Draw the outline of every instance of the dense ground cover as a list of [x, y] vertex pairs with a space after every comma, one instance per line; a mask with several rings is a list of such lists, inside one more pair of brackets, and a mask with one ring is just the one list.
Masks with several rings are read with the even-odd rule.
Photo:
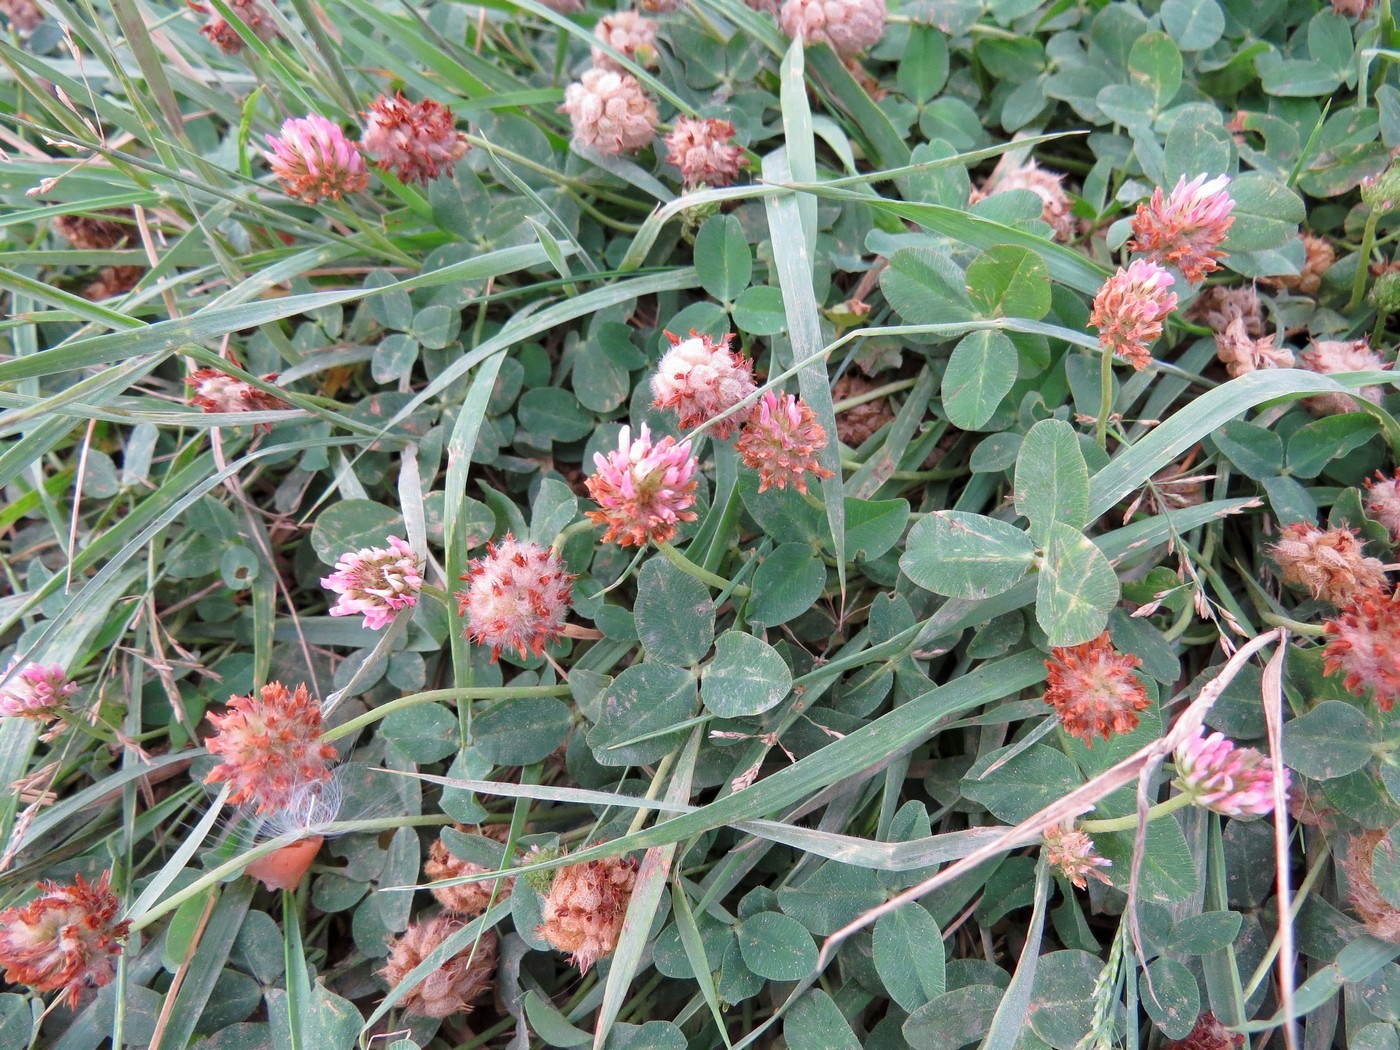
[[737, 1047], [1076, 1050], [1153, 1047], [1400, 1050], [1400, 600], [1394, 595], [1400, 516], [1391, 314], [1400, 307], [1397, 31], [1388, 0], [985, 0], [652, 0], [635, 12], [579, 3], [208, 0], [207, 4], [3, 0], [0, 277], [7, 304], [0, 372], [0, 784], [0, 1048]]

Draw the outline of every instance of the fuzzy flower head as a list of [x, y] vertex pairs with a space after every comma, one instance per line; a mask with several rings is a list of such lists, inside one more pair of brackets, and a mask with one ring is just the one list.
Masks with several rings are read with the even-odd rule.
[[[276, 397], [244, 381], [217, 369], [207, 368], [192, 372], [185, 381], [194, 388], [189, 401], [207, 413], [230, 413], [273, 410], [288, 408], [287, 404]], [[264, 381], [270, 383], [278, 378], [278, 373], [271, 373], [262, 377]]]
[[1210, 1010], [1200, 1015], [1189, 1034], [1183, 1040], [1167, 1042], [1164, 1046], [1164, 1050], [1240, 1050], [1245, 1044], [1245, 1037], [1241, 1034], [1229, 1032]]
[[1348, 900], [1354, 910], [1372, 936], [1392, 944], [1400, 944], [1400, 908], [1396, 908], [1379, 890], [1373, 877], [1373, 867], [1377, 851], [1382, 851], [1382, 857], [1392, 869], [1400, 863], [1400, 857], [1395, 857], [1385, 830], [1365, 830], [1349, 840], [1340, 865], [1347, 878]]
[[[409, 1013], [434, 1018], [442, 1018], [471, 1011], [471, 1003], [489, 989], [495, 977], [498, 943], [496, 934], [488, 929], [477, 942], [470, 942], [398, 1000], [398, 1006]], [[454, 933], [465, 925], [460, 918], [443, 913], [430, 920], [410, 924], [403, 934], [392, 941], [386, 964], [379, 972], [393, 989], [402, 983], [408, 974]]]
[[[221, 15], [212, 12], [208, 6], [190, 0], [189, 7], [198, 13], [210, 15], [210, 20], [200, 29], [200, 33], [227, 55], [238, 55], [244, 48], [246, 42], [235, 27]], [[275, 22], [269, 15], [259, 0], [228, 0], [228, 5], [243, 23], [259, 39], [266, 42], [271, 40], [279, 34]]]
[[4, 677], [14, 676], [0, 691], [0, 716], [23, 717], [46, 721], [57, 717], [77, 689], [77, 685], [69, 680], [61, 665], [26, 664], [14, 674], [19, 662], [17, 658], [11, 661], [4, 673]]
[[399, 610], [416, 605], [423, 580], [418, 568], [418, 556], [404, 540], [390, 535], [387, 548], [372, 547], [341, 555], [335, 566], [336, 572], [321, 580], [322, 586], [338, 594], [339, 598], [329, 611], [330, 616], [364, 615], [364, 628], [377, 631], [391, 623]]
[[767, 391], [755, 406], [735, 446], [746, 466], [760, 473], [759, 493], [771, 487], [786, 489], [790, 485], [799, 492], [807, 493], [806, 474], [821, 479], [832, 477], [833, 472], [820, 464], [817, 455], [827, 444], [827, 435], [810, 407], [793, 395]]
[[605, 155], [613, 155], [640, 150], [652, 141], [659, 117], [655, 103], [646, 93], [636, 78], [625, 72], [595, 67], [585, 71], [580, 79], [567, 87], [561, 111], [571, 116], [574, 143], [592, 148]]
[[[1206, 736], [1201, 728], [1196, 736], [1183, 742], [1175, 753], [1177, 776], [1175, 783], [1182, 792], [1191, 796], [1195, 804], [1227, 816], [1239, 818], [1267, 815], [1274, 809], [1273, 787], [1274, 779], [1268, 757], [1255, 749], [1238, 746], [1218, 732]], [[1289, 771], [1283, 770], [1283, 789], [1286, 798], [1289, 785]]]
[[[692, 330], [689, 337], [683, 340], [669, 332], [665, 334], [673, 345], [662, 358], [651, 381], [654, 407], [671, 409], [678, 415], [680, 428], [689, 429], [707, 423], [717, 415], [734, 407], [755, 391], [751, 363], [739, 354], [728, 350], [730, 335], [717, 342]], [[716, 438], [726, 439], [738, 428], [741, 421], [731, 416], [717, 422], [711, 430]]]
[[1256, 336], [1249, 335], [1248, 323], [1244, 317], [1236, 317], [1228, 321], [1223, 331], [1215, 335], [1217, 358], [1225, 367], [1231, 378], [1236, 378], [1256, 370], [1272, 368], [1291, 368], [1294, 363], [1294, 356], [1291, 350], [1277, 341], [1277, 334]]
[[263, 154], [286, 193], [308, 204], [314, 204], [325, 198], [337, 200], [346, 195], [364, 191], [368, 184], [368, 173], [363, 157], [339, 126], [323, 116], [313, 114], [304, 118], [290, 118], [284, 122], [277, 136], [265, 136], [269, 149]]
[[[1391, 366], [1382, 356], [1370, 347], [1368, 339], [1364, 337], [1353, 341], [1316, 340], [1298, 357], [1298, 366], [1320, 374], [1333, 374], [1362, 371], [1385, 370]], [[1314, 415], [1321, 416], [1360, 411], [1356, 398], [1361, 398], [1373, 404], [1381, 403], [1383, 391], [1380, 386], [1368, 386], [1355, 390], [1352, 394], [1324, 393], [1303, 399], [1303, 406]]]
[[1174, 282], [1173, 276], [1156, 263], [1142, 259], [1134, 259], [1126, 270], [1120, 268], [1105, 283], [1095, 297], [1089, 323], [1098, 329], [1100, 346], [1126, 359], [1140, 372], [1153, 360], [1147, 346], [1161, 335], [1164, 321], [1176, 306], [1177, 296], [1168, 290]]
[[1142, 663], [1135, 655], [1116, 652], [1108, 634], [1104, 632], [1092, 641], [1075, 646], [1051, 648], [1051, 659], [1046, 661], [1047, 685], [1044, 701], [1055, 709], [1066, 732], [1091, 746], [1096, 734], [1106, 741], [1113, 735], [1131, 732], [1139, 723], [1138, 713], [1151, 705], [1145, 689], [1132, 670]]
[[1362, 699], [1370, 692], [1381, 712], [1391, 712], [1400, 696], [1400, 595], [1372, 592], [1357, 594], [1345, 605], [1337, 618], [1325, 622], [1324, 629], [1328, 642], [1325, 649], [1324, 672], [1329, 675], [1343, 673], [1345, 688]]
[[1383, 562], [1365, 556], [1362, 542], [1354, 530], [1339, 527], [1324, 530], [1311, 523], [1294, 522], [1283, 526], [1278, 543], [1268, 551], [1279, 567], [1282, 581], [1305, 589], [1314, 597], [1341, 606], [1358, 593], [1385, 588], [1387, 583]]
[[654, 443], [647, 425], [642, 423], [635, 441], [628, 426], [621, 427], [617, 449], [606, 455], [594, 453], [595, 473], [586, 480], [587, 491], [601, 509], [585, 512], [590, 520], [606, 527], [602, 542], [615, 542], [622, 546], [643, 546], [650, 542], [663, 543], [673, 538], [680, 523], [697, 520], [697, 514], [689, 509], [694, 503], [698, 480], [695, 476], [698, 465], [688, 441], [677, 444], [670, 435]]
[[714, 118], [695, 118], [682, 116], [675, 120], [672, 130], [663, 140], [668, 150], [667, 162], [680, 170], [684, 187], [690, 190], [700, 186], [723, 187], [733, 184], [746, 161], [743, 149], [732, 142], [735, 130], [730, 121]]
[[558, 950], [570, 953], [571, 960], [583, 974], [599, 959], [615, 950], [635, 884], [638, 868], [636, 860], [613, 857], [560, 867], [556, 872], [544, 904], [543, 922], [535, 931]]
[[1032, 159], [1020, 164], [999, 163], [980, 190], [972, 194], [973, 203], [997, 193], [1023, 189], [1034, 193], [1042, 202], [1042, 220], [1053, 228], [1055, 241], [1066, 242], [1072, 240], [1076, 231], [1076, 222], [1071, 211], [1071, 202], [1063, 187], [1064, 176], [1041, 167]]
[[307, 786], [332, 779], [328, 764], [337, 757], [333, 746], [321, 742], [322, 709], [303, 683], [293, 693], [278, 680], [265, 685], [256, 695], [230, 698], [228, 713], [208, 716], [218, 733], [204, 741], [208, 751], [224, 760], [207, 775], [205, 783], [227, 782], [233, 790], [228, 800], [232, 804], [254, 803], [258, 814], [287, 807]]
[[75, 1007], [84, 989], [105, 987], [114, 977], [117, 956], [129, 929], [130, 921], [117, 919], [121, 902], [110, 889], [110, 870], [90, 884], [79, 874], [72, 885], [40, 883], [41, 894], [26, 905], [7, 908], [0, 915], [0, 962], [8, 982], [25, 985], [37, 992], [60, 991], [68, 1006]]
[[1365, 483], [1366, 494], [1365, 507], [1367, 515], [1388, 529], [1393, 539], [1400, 540], [1400, 471], [1390, 478], [1377, 471], [1375, 478]]
[[1260, 278], [1260, 282], [1271, 288], [1313, 296], [1319, 291], [1323, 277], [1336, 261], [1336, 250], [1328, 239], [1304, 232], [1301, 238], [1305, 252], [1304, 263], [1299, 274], [1277, 275]]
[[1142, 252], [1156, 262], [1177, 267], [1189, 283], [1199, 283], [1210, 273], [1220, 268], [1218, 260], [1226, 255], [1219, 247], [1233, 224], [1233, 200], [1228, 193], [1229, 178], [1223, 175], [1210, 180], [1203, 174], [1188, 182], [1183, 175], [1170, 194], [1165, 199], [1160, 186], [1155, 189], [1149, 202], [1140, 205], [1132, 224], [1134, 239], [1128, 243], [1129, 250]]
[[[639, 65], [645, 67], [653, 66], [657, 60], [656, 47], [657, 23], [632, 10], [607, 15], [601, 18], [595, 27], [594, 36], [597, 41], [608, 46]], [[594, 67], [607, 70], [621, 71], [623, 67], [607, 52], [595, 46], [591, 56]]]
[[491, 647], [493, 662], [503, 650], [516, 650], [522, 658], [542, 655], [546, 646], [560, 637], [570, 606], [573, 576], [565, 571], [562, 560], [548, 549], [534, 543], [517, 541], [509, 532], [502, 540], [488, 544], [487, 554], [470, 562], [462, 581], [470, 583], [467, 592], [458, 592], [459, 614], [468, 618], [467, 636], [478, 644]]
[[783, 0], [779, 13], [779, 22], [785, 34], [791, 39], [801, 38], [807, 47], [826, 42], [837, 55], [843, 58], [853, 58], [878, 43], [883, 35], [886, 16], [886, 0]]
[[466, 154], [470, 146], [456, 129], [452, 110], [430, 99], [411, 103], [400, 90], [393, 98], [382, 94], [372, 103], [368, 112], [361, 148], [376, 160], [381, 170], [394, 173], [401, 182], [426, 184], [440, 175], [450, 175], [454, 164]]
[[[493, 899], [499, 902], [511, 893], [512, 879], [471, 882], [453, 885], [429, 886], [431, 893], [446, 911], [463, 918], [470, 918], [485, 912]], [[431, 882], [481, 874], [491, 870], [480, 865], [459, 859], [453, 855], [444, 841], [439, 837], [431, 846], [429, 858], [424, 865], [424, 876]]]
[[1096, 854], [1093, 842], [1088, 834], [1071, 826], [1056, 826], [1047, 830], [1044, 835], [1045, 858], [1049, 866], [1079, 889], [1087, 888], [1086, 877], [1092, 877], [1105, 884], [1110, 884], [1110, 879], [1099, 869], [1111, 866], [1112, 861]]
[[1234, 320], [1242, 320], [1245, 334], [1256, 337], [1264, 334], [1264, 316], [1261, 298], [1253, 285], [1234, 287], [1215, 285], [1203, 288], [1190, 305], [1186, 312], [1187, 319], [1207, 326], [1219, 337]]

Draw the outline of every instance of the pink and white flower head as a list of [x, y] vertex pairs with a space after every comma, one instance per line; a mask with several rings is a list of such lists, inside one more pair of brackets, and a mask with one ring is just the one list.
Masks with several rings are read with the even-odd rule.
[[[640, 66], [649, 67], [657, 63], [656, 47], [657, 23], [630, 9], [601, 17], [595, 28], [594, 38], [601, 43], [605, 44]], [[591, 55], [595, 68], [620, 71], [624, 68], [608, 53], [595, 45]]]
[[37, 992], [61, 991], [60, 1000], [75, 1009], [84, 990], [106, 986], [115, 976], [116, 959], [129, 932], [130, 921], [118, 918], [122, 902], [110, 888], [111, 870], [91, 884], [79, 874], [71, 886], [51, 882], [39, 883], [40, 894], [23, 906], [10, 907], [0, 913], [0, 967], [4, 968], [6, 981], [27, 986]]
[[[187, 377], [186, 382], [194, 388], [189, 401], [206, 413], [232, 413], [283, 409], [289, 407], [286, 402], [234, 376], [214, 368], [196, 370]], [[270, 383], [278, 379], [278, 373], [270, 373], [261, 378]]]
[[803, 39], [805, 47], [825, 42], [842, 58], [853, 58], [879, 42], [883, 34], [886, 16], [886, 0], [783, 0], [779, 13], [780, 26], [790, 39]]
[[1368, 516], [1386, 527], [1390, 532], [1392, 539], [1400, 540], [1400, 471], [1389, 477], [1378, 471], [1374, 478], [1365, 482], [1365, 508]]
[[[1176, 784], [1183, 793], [1190, 795], [1195, 804], [1227, 816], [1248, 817], [1267, 815], [1274, 809], [1274, 776], [1267, 756], [1257, 750], [1238, 746], [1218, 732], [1206, 736], [1203, 728], [1178, 747], [1175, 754], [1177, 773]], [[1289, 785], [1289, 771], [1283, 770], [1283, 789], [1286, 798]]]
[[1142, 371], [1153, 360], [1147, 345], [1161, 336], [1164, 320], [1176, 306], [1177, 296], [1168, 290], [1174, 282], [1173, 276], [1156, 263], [1142, 259], [1134, 259], [1126, 270], [1121, 268], [1107, 280], [1095, 297], [1090, 323], [1099, 329], [1099, 345], [1131, 362], [1135, 370]]
[[673, 129], [663, 140], [668, 150], [667, 162], [680, 170], [685, 188], [692, 189], [699, 186], [724, 187], [733, 184], [745, 162], [744, 150], [732, 142], [735, 129], [730, 122], [715, 118], [677, 117]]
[[277, 136], [265, 136], [269, 148], [264, 155], [287, 194], [309, 204], [314, 204], [325, 198], [336, 200], [346, 195], [364, 191], [368, 184], [368, 172], [363, 158], [355, 145], [336, 124], [322, 116], [313, 114], [304, 118], [290, 118], [284, 122]]
[[[1324, 375], [1363, 371], [1386, 370], [1392, 366], [1370, 346], [1365, 336], [1357, 340], [1316, 340], [1297, 357], [1299, 367]], [[1383, 391], [1380, 386], [1366, 386], [1355, 390], [1352, 394], [1324, 393], [1303, 399], [1303, 406], [1314, 415], [1321, 416], [1361, 411], [1357, 397], [1376, 405], [1382, 401]]]
[[[692, 330], [689, 338], [683, 340], [669, 332], [665, 333], [673, 347], [663, 356], [651, 381], [655, 407], [676, 411], [681, 429], [690, 429], [707, 423], [717, 415], [734, 407], [755, 391], [751, 362], [728, 348], [731, 335], [717, 342]], [[738, 429], [742, 421], [732, 416], [716, 422], [711, 430], [716, 438], [726, 439]]]
[[688, 441], [678, 444], [669, 436], [654, 444], [647, 424], [642, 424], [634, 441], [629, 426], [621, 427], [617, 449], [606, 455], [594, 453], [596, 472], [585, 481], [589, 494], [601, 507], [586, 514], [594, 523], [606, 526], [603, 542], [615, 542], [622, 546], [645, 546], [648, 542], [663, 543], [673, 538], [680, 523], [697, 520], [697, 514], [688, 509], [694, 504], [698, 480], [695, 476], [698, 465]]
[[1224, 241], [1234, 221], [1231, 213], [1235, 203], [1226, 190], [1231, 180], [1223, 175], [1210, 180], [1203, 174], [1188, 182], [1182, 176], [1168, 197], [1164, 197], [1160, 187], [1155, 188], [1150, 201], [1140, 205], [1132, 223], [1134, 239], [1128, 243], [1129, 250], [1142, 252], [1156, 262], [1177, 267], [1189, 283], [1199, 283], [1210, 273], [1220, 268], [1218, 260], [1227, 254], [1217, 247]]
[[1105, 884], [1111, 884], [1109, 878], [1099, 869], [1112, 866], [1111, 860], [1097, 855], [1093, 841], [1088, 834], [1070, 825], [1055, 825], [1044, 833], [1045, 858], [1048, 865], [1078, 888], [1083, 889], [1087, 887], [1086, 877], [1092, 877]]
[[503, 539], [489, 544], [486, 556], [471, 561], [462, 580], [469, 583], [468, 591], [458, 593], [459, 613], [468, 619], [467, 636], [474, 642], [491, 648], [493, 662], [505, 650], [515, 650], [523, 658], [542, 655], [546, 647], [560, 637], [570, 608], [573, 576], [565, 570], [562, 560], [548, 549], [535, 543], [517, 541], [509, 532]]
[[430, 99], [412, 103], [399, 91], [394, 97], [382, 95], [374, 101], [366, 115], [366, 125], [361, 144], [363, 150], [374, 158], [383, 172], [392, 171], [404, 183], [426, 184], [440, 175], [450, 175], [455, 162], [466, 154], [470, 146], [458, 131], [451, 109]]
[[329, 611], [330, 616], [364, 615], [364, 628], [377, 631], [391, 623], [399, 610], [416, 605], [423, 582], [418, 566], [419, 556], [404, 540], [390, 535], [387, 548], [372, 547], [341, 555], [335, 566], [336, 572], [321, 580], [321, 585], [338, 594], [339, 598]]
[[790, 485], [802, 494], [807, 492], [806, 476], [810, 474], [820, 479], [833, 476], [833, 472], [820, 464], [817, 454], [828, 445], [826, 433], [809, 406], [791, 394], [767, 391], [757, 403], [736, 444], [744, 464], [760, 473], [759, 493], [773, 486], [784, 490]]
[[25, 717], [40, 720], [49, 720], [58, 716], [78, 687], [68, 679], [62, 667], [57, 664], [46, 665], [35, 663], [27, 663], [14, 673], [19, 661], [14, 658], [4, 672], [5, 677], [15, 674], [0, 692], [0, 716]]
[[608, 69], [592, 68], [584, 72], [580, 80], [567, 86], [561, 110], [571, 117], [574, 143], [596, 149], [600, 154], [613, 155], [642, 149], [652, 141], [659, 116], [654, 102], [634, 77], [627, 73]]

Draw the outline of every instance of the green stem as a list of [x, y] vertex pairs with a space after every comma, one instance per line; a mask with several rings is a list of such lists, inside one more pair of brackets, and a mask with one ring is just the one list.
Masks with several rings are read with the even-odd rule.
[[[645, 796], [648, 800], [654, 800], [659, 796], [679, 750], [675, 750], [667, 754], [658, 765]], [[641, 830], [652, 811], [644, 808], [639, 808], [635, 813], [627, 833], [630, 836]]]
[[[1078, 825], [1079, 830], [1091, 833], [1120, 832], [1136, 828], [1138, 821], [1138, 815], [1134, 813], [1122, 817], [1080, 821]], [[1191, 794], [1181, 793], [1173, 796], [1165, 801], [1150, 808], [1145, 816], [1148, 822], [1170, 814], [1193, 804], [1194, 798]]]
[[857, 395], [835, 402], [833, 406], [834, 413], [838, 414], [864, 404], [913, 387], [917, 383], [917, 379], [907, 379], [893, 382], [869, 390]]
[[1374, 246], [1376, 229], [1380, 215], [1378, 211], [1373, 210], [1367, 219], [1358, 256], [1357, 268], [1353, 280], [1352, 295], [1346, 309], [1350, 311], [1357, 309], [1363, 300], [1369, 259]]
[[393, 713], [418, 705], [447, 699], [466, 700], [485, 700], [548, 696], [569, 696], [570, 688], [566, 685], [545, 686], [459, 688], [435, 690], [409, 695], [379, 706], [357, 717], [330, 729], [321, 738], [326, 742], [332, 742], [357, 731]]
[[721, 591], [728, 591], [739, 597], [746, 597], [750, 592], [747, 586], [733, 583], [723, 577], [713, 573], [692, 561], [666, 541], [658, 541], [657, 547], [670, 563], [687, 574]]
[[1101, 353], [1101, 403], [1096, 424], [1096, 439], [1101, 448], [1106, 450], [1108, 422], [1112, 412], [1113, 392], [1113, 351], [1105, 346]]
[[560, 532], [551, 545], [551, 553], [556, 556], [560, 555], [565, 545], [573, 536], [596, 528], [596, 523], [587, 519], [583, 519], [568, 526]]
[[1270, 626], [1283, 627], [1294, 633], [1307, 637], [1316, 638], [1324, 635], [1326, 630], [1323, 626], [1305, 623], [1279, 614], [1263, 611], [1260, 618]]

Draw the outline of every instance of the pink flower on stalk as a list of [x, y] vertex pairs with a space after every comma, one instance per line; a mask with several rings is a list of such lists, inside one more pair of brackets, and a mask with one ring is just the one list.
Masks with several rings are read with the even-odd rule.
[[640, 150], [652, 141], [659, 116], [656, 106], [636, 78], [627, 73], [608, 69], [592, 68], [584, 72], [580, 80], [567, 87], [561, 111], [571, 116], [574, 143], [594, 148], [601, 154], [611, 155]]
[[1135, 258], [1126, 270], [1121, 268], [1107, 280], [1095, 297], [1090, 323], [1099, 329], [1099, 345], [1128, 360], [1139, 372], [1153, 360], [1147, 345], [1161, 336], [1164, 320], [1176, 306], [1177, 295], [1166, 290], [1175, 282], [1173, 276], [1156, 263]]
[[539, 544], [517, 541], [509, 532], [503, 539], [489, 544], [486, 556], [471, 561], [462, 580], [469, 583], [468, 591], [457, 594], [460, 615], [468, 618], [467, 636], [478, 644], [491, 647], [494, 662], [506, 648], [516, 650], [522, 659], [531, 654], [542, 655], [546, 647], [560, 636], [570, 607], [572, 579], [558, 556]]
[[1142, 252], [1155, 261], [1177, 267], [1189, 283], [1199, 283], [1210, 273], [1220, 268], [1218, 260], [1227, 254], [1217, 248], [1225, 239], [1234, 221], [1231, 213], [1235, 203], [1226, 190], [1230, 180], [1224, 175], [1208, 181], [1203, 173], [1189, 182], [1182, 176], [1168, 197], [1164, 197], [1160, 187], [1155, 188], [1150, 201], [1140, 205], [1132, 223], [1134, 239], [1128, 243], [1129, 250]]
[[767, 391], [757, 404], [735, 445], [745, 465], [760, 472], [759, 493], [773, 486], [784, 490], [790, 485], [799, 492], [807, 493], [806, 474], [821, 479], [833, 476], [833, 472], [820, 464], [817, 454], [828, 445], [826, 433], [810, 407], [793, 395]]
[[[672, 409], [678, 415], [680, 428], [690, 429], [708, 422], [717, 415], [734, 407], [755, 391], [751, 362], [728, 348], [732, 336], [728, 335], [718, 343], [692, 329], [689, 338], [683, 340], [668, 332], [664, 333], [673, 345], [663, 357], [651, 381], [655, 407]], [[712, 432], [716, 438], [726, 439], [741, 425], [741, 420], [729, 416], [713, 425]]]
[[[1205, 737], [1203, 727], [1196, 736], [1185, 741], [1176, 749], [1177, 785], [1183, 793], [1191, 796], [1194, 803], [1227, 816], [1236, 817], [1263, 816], [1274, 809], [1273, 785], [1274, 780], [1268, 757], [1257, 750], [1238, 746], [1218, 732]], [[1289, 771], [1283, 770], [1283, 789], [1286, 798], [1289, 785]]]
[[673, 124], [673, 129], [663, 140], [668, 150], [667, 162], [680, 170], [685, 188], [690, 189], [700, 186], [721, 187], [732, 185], [746, 160], [743, 149], [732, 142], [735, 130], [731, 122], [715, 118], [678, 117]]
[[[68, 679], [62, 667], [58, 664], [46, 665], [30, 663], [22, 667], [0, 694], [0, 716], [23, 717], [46, 720], [56, 717], [69, 699], [77, 690], [77, 685]], [[11, 661], [5, 672], [7, 677], [20, 662], [16, 658]]]
[[694, 476], [698, 466], [688, 441], [678, 444], [669, 436], [654, 444], [647, 424], [642, 424], [635, 441], [628, 426], [621, 427], [617, 449], [606, 455], [594, 453], [596, 472], [585, 481], [590, 496], [601, 506], [599, 510], [585, 512], [594, 523], [607, 526], [602, 542], [616, 542], [623, 547], [668, 542], [675, 534], [679, 523], [697, 520], [697, 515], [688, 509], [694, 504], [698, 480]]
[[106, 870], [96, 882], [90, 884], [79, 874], [72, 885], [40, 883], [41, 894], [26, 905], [7, 908], [0, 915], [0, 964], [5, 970], [5, 981], [26, 985], [37, 992], [62, 991], [61, 999], [75, 1008], [84, 989], [105, 987], [114, 977], [116, 960], [131, 923], [118, 919], [120, 900], [110, 889], [111, 872]]
[[393, 171], [402, 182], [426, 184], [440, 175], [450, 175], [455, 162], [466, 154], [470, 146], [458, 131], [451, 109], [432, 100], [410, 102], [400, 90], [393, 98], [382, 95], [374, 101], [366, 115], [366, 124], [361, 147], [375, 159], [382, 171]]
[[372, 547], [341, 555], [335, 566], [336, 572], [321, 580], [322, 585], [340, 596], [328, 614], [332, 616], [364, 615], [364, 628], [378, 630], [392, 622], [398, 610], [416, 605], [423, 580], [418, 568], [418, 555], [404, 540], [390, 535], [388, 549]]
[[290, 118], [283, 123], [278, 136], [265, 136], [269, 149], [263, 154], [288, 195], [313, 205], [324, 198], [336, 200], [344, 195], [364, 191], [368, 184], [368, 173], [363, 157], [338, 125], [322, 116], [313, 114], [304, 118]]

